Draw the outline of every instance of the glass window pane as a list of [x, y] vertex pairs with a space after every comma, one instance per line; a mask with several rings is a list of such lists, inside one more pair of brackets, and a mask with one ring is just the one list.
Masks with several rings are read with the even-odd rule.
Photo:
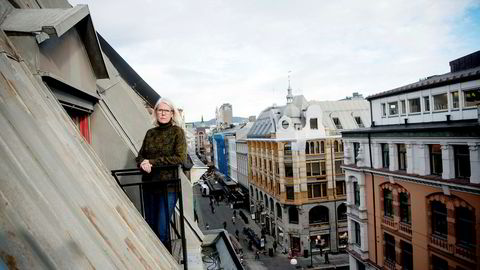
[[409, 112], [412, 113], [419, 113], [421, 111], [420, 102], [420, 98], [416, 98], [414, 99], [410, 99], [409, 102]]
[[448, 102], [447, 93], [443, 93], [445, 94], [435, 95], [433, 97], [434, 105], [434, 109], [435, 111], [440, 110], [444, 110], [448, 109]]

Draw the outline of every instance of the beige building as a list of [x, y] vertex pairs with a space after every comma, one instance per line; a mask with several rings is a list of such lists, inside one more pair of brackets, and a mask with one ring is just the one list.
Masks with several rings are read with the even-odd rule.
[[442, 75], [432, 76], [427, 79], [368, 97], [372, 111], [372, 127], [368, 129], [342, 132], [344, 141], [345, 173], [347, 187], [350, 269], [479, 269], [480, 243], [480, 140], [479, 110], [480, 94], [480, 51], [450, 62], [451, 72]]
[[290, 87], [286, 106], [270, 107], [261, 112], [248, 134], [249, 189], [251, 202], [251, 211], [270, 234], [274, 236], [279, 244], [297, 254], [310, 253], [310, 244], [315, 252], [322, 242], [325, 250], [336, 252], [345, 247], [347, 236], [346, 197], [345, 180], [341, 167], [343, 160], [343, 145], [339, 131], [345, 129], [351, 129], [369, 125], [368, 116], [368, 104], [365, 100], [343, 101], [308, 102], [303, 96], [292, 96]]

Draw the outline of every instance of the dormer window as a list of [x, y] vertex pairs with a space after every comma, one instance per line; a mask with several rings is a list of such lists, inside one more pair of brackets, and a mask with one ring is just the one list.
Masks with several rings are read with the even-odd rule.
[[361, 119], [361, 117], [357, 116], [353, 118], [355, 119], [355, 121], [357, 124], [359, 128], [364, 128], [364, 125]]
[[343, 129], [342, 125], [339, 119], [340, 118], [334, 117], [333, 116], [332, 120], [334, 123], [337, 129]]
[[311, 118], [310, 121], [310, 128], [313, 129], [318, 129], [318, 122], [317, 118]]
[[398, 113], [398, 102], [393, 102], [388, 104], [389, 111], [389, 115], [391, 116], [399, 114]]

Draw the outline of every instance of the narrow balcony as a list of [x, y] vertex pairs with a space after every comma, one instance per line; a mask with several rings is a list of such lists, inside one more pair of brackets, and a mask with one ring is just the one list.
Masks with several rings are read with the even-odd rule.
[[396, 230], [397, 230], [397, 227], [398, 223], [394, 221], [394, 217], [384, 216], [383, 215], [382, 224], [391, 229]]
[[412, 231], [411, 224], [406, 223], [402, 222], [399, 222], [399, 231], [405, 234], [410, 236], [412, 235]]
[[476, 261], [476, 250], [475, 246], [469, 246], [460, 244], [456, 244], [455, 247], [455, 256], [456, 256], [472, 263], [475, 263]]
[[449, 253], [453, 254], [454, 250], [454, 248], [452, 244], [449, 244], [447, 239], [448, 238], [433, 234], [430, 237], [430, 245], [431, 245], [436, 248], [440, 249], [448, 253]]
[[396, 268], [396, 263], [393, 261], [386, 258], [384, 258], [384, 263], [383, 268], [386, 269], [391, 270], [395, 270]]
[[[118, 184], [137, 208], [145, 220], [145, 205], [144, 190], [149, 187], [154, 186], [165, 193], [163, 196], [168, 197], [168, 192], [173, 191], [177, 194], [178, 198], [176, 206], [170, 219], [167, 223], [169, 224], [169, 240], [164, 245], [179, 264], [183, 265], [184, 269], [188, 269], [187, 262], [187, 250], [185, 232], [185, 226], [184, 207], [183, 203], [181, 182], [179, 172], [181, 169], [178, 165], [172, 166], [163, 166], [156, 169], [163, 171], [163, 170], [167, 171], [173, 175], [172, 179], [166, 180], [145, 182], [141, 181], [142, 170], [136, 168], [132, 169], [112, 170], [112, 174]], [[166, 208], [164, 212], [168, 212]]]

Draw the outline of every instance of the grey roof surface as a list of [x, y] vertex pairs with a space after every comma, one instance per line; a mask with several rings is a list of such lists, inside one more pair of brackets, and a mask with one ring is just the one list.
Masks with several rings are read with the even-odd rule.
[[427, 79], [396, 88], [386, 91], [371, 95], [366, 98], [367, 100], [371, 100], [383, 97], [389, 96], [421, 90], [461, 82], [477, 79], [480, 79], [480, 67], [478, 67], [469, 69], [456, 72], [452, 72], [441, 75], [436, 75], [428, 77]]

